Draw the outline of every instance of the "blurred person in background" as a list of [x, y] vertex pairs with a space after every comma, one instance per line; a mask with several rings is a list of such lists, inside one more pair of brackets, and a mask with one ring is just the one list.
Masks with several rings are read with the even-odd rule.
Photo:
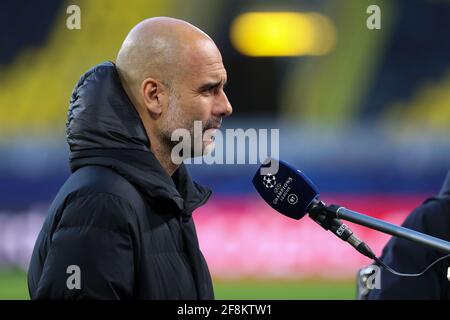
[[[230, 115], [232, 108], [223, 90], [227, 77], [220, 52], [209, 36], [186, 21], [163, 17], [146, 19], [134, 27], [127, 36], [117, 56], [116, 63], [108, 62], [97, 65], [82, 76], [72, 93], [67, 124], [67, 139], [70, 149], [70, 166], [72, 174], [61, 188], [51, 206], [35, 245], [28, 273], [28, 286], [31, 299], [214, 299], [211, 275], [199, 247], [191, 212], [208, 201], [211, 191], [193, 181], [183, 163], [178, 165], [172, 161], [171, 152], [177, 142], [170, 139], [175, 129], [182, 128], [193, 134], [194, 120], [202, 121], [202, 130], [219, 129], [223, 117]], [[202, 153], [210, 152], [213, 142], [203, 140]]]
[[[439, 262], [422, 275], [417, 277], [401, 277], [381, 268], [380, 288], [370, 290], [358, 298], [371, 300], [382, 299], [450, 299], [450, 279], [447, 278], [450, 266], [450, 259], [446, 258]], [[450, 172], [449, 172], [439, 194], [426, 200], [421, 206], [417, 208], [407, 217], [402, 226], [439, 238], [450, 241]], [[383, 250], [381, 260], [387, 265], [398, 272], [415, 274], [421, 272], [438, 259], [443, 256], [441, 252], [417, 244], [408, 240], [397, 237], [392, 237]]]

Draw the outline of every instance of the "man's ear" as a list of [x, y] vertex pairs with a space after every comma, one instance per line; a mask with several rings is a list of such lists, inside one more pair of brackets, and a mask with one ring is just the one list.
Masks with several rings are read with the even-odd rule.
[[153, 78], [148, 78], [143, 80], [140, 90], [142, 95], [145, 109], [149, 112], [150, 116], [155, 119], [159, 118], [163, 110], [163, 103], [165, 100], [165, 87], [162, 82], [157, 80]]

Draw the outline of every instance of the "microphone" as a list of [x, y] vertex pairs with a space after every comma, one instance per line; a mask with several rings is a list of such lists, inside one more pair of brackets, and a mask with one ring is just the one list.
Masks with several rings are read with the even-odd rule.
[[340, 220], [328, 214], [328, 208], [323, 202], [318, 200], [320, 194], [317, 188], [309, 178], [301, 171], [292, 167], [284, 161], [268, 158], [260, 167], [253, 178], [252, 182], [257, 191], [260, 195], [273, 209], [290, 218], [298, 220], [304, 217], [308, 213], [310, 218], [326, 230], [330, 231], [342, 240], [347, 242], [359, 252], [371, 259], [375, 259], [376, 256], [367, 244], [354, 235], [351, 229]]

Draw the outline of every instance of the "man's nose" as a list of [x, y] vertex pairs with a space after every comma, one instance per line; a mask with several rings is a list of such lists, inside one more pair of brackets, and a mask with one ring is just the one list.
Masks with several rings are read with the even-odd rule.
[[233, 110], [231, 105], [225, 93], [223, 91], [220, 97], [220, 101], [218, 101], [217, 110], [216, 108], [217, 115], [221, 117], [225, 117], [231, 115]]

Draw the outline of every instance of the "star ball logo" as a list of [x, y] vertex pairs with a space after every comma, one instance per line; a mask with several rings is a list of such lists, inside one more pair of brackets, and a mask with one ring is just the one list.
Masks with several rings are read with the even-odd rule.
[[263, 177], [263, 183], [265, 187], [270, 189], [274, 187], [276, 184], [276, 180], [275, 176], [270, 173]]

